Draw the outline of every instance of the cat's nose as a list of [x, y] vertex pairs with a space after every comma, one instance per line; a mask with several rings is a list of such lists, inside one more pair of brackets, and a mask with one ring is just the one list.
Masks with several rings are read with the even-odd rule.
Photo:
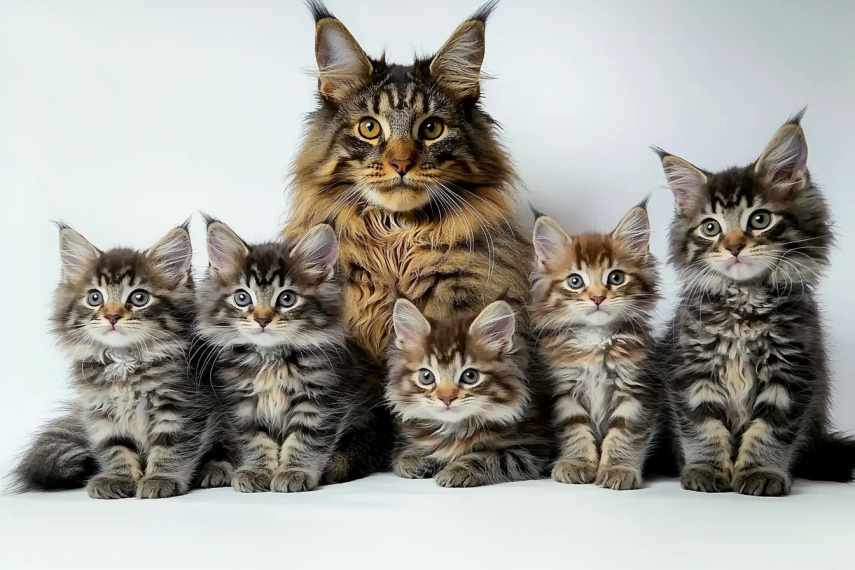
[[740, 252], [744, 249], [745, 245], [746, 244], [733, 244], [726, 247], [731, 252], [733, 256], [738, 256]]
[[448, 396], [450, 397], [440, 397], [440, 400], [448, 407], [450, 406], [453, 401], [457, 400], [457, 397], [453, 396]]
[[399, 175], [403, 176], [411, 169], [413, 165], [413, 161], [409, 157], [404, 159], [394, 159], [390, 160], [390, 164], [396, 171]]
[[108, 320], [111, 325], [115, 325], [120, 319], [122, 315], [114, 314], [108, 314], [103, 316]]
[[602, 302], [606, 299], [606, 296], [593, 296], [589, 298], [599, 307]]
[[271, 318], [265, 317], [255, 317], [255, 320], [261, 327], [263, 329], [268, 325], [269, 325], [272, 320]]

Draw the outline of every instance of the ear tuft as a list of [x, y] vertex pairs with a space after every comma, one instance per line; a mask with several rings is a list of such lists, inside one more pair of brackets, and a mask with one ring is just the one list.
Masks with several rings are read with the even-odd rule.
[[146, 256], [151, 264], [153, 269], [169, 282], [176, 286], [185, 282], [189, 279], [192, 259], [192, 246], [188, 231], [189, 220], [182, 225], [173, 229], [146, 252]]
[[501, 358], [512, 348], [515, 334], [515, 315], [510, 305], [504, 301], [495, 301], [486, 307], [473, 322], [469, 329], [469, 335], [478, 344], [497, 355], [497, 358]]
[[370, 81], [373, 68], [371, 61], [344, 25], [327, 12], [317, 12], [313, 10], [316, 20], [316, 32], [315, 51], [319, 74], [318, 86], [320, 95], [329, 100], [340, 101], [352, 91], [364, 86]]
[[540, 216], [535, 223], [533, 233], [533, 243], [538, 261], [547, 268], [551, 267], [563, 257], [564, 248], [571, 243], [571, 239], [565, 231], [551, 218], [547, 216]]
[[685, 160], [670, 154], [656, 147], [651, 147], [661, 158], [667, 181], [674, 197], [678, 213], [688, 212], [700, 201], [703, 190], [707, 182], [707, 177], [705, 173]]
[[331, 278], [333, 275], [338, 253], [338, 243], [336, 234], [329, 224], [319, 224], [310, 229], [306, 235], [293, 247], [290, 253], [291, 257], [301, 263], [304, 270], [314, 279], [319, 281]]
[[649, 251], [649, 246], [650, 228], [649, 217], [646, 209], [649, 195], [637, 206], [631, 209], [624, 217], [613, 232], [612, 237], [629, 245], [629, 247], [637, 251], [645, 253]]
[[800, 121], [805, 111], [805, 108], [779, 129], [755, 164], [755, 172], [766, 184], [783, 191], [801, 188], [806, 180], [808, 156], [808, 147], [803, 129], [800, 125]]
[[64, 283], [73, 283], [83, 278], [92, 265], [100, 256], [102, 252], [85, 239], [82, 235], [63, 223], [57, 222], [57, 226], [60, 230], [60, 256], [62, 272], [62, 279]]
[[456, 95], [459, 99], [477, 98], [480, 92], [481, 68], [485, 53], [485, 32], [486, 22], [498, 3], [494, 0], [481, 7], [472, 17], [457, 28], [433, 58], [430, 66], [431, 76], [440, 84]]
[[240, 269], [240, 264], [249, 253], [249, 249], [245, 242], [230, 228], [225, 224], [215, 219], [203, 214], [207, 225], [207, 251], [210, 267], [219, 274], [229, 278], [237, 274]]
[[431, 329], [430, 324], [415, 305], [406, 299], [398, 299], [394, 305], [393, 316], [393, 325], [395, 330], [396, 336], [395, 342], [398, 347], [403, 350], [423, 347], [425, 340], [430, 333]]

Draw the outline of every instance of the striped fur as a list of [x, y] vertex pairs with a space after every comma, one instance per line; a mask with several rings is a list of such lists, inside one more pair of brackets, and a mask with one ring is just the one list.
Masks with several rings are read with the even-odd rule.
[[198, 332], [207, 346], [208, 376], [221, 392], [228, 414], [228, 441], [236, 447], [237, 468], [229, 482], [239, 492], [297, 492], [315, 489], [323, 482], [343, 482], [388, 468], [391, 433], [388, 413], [371, 405], [381, 398], [379, 379], [358, 361], [342, 325], [342, 284], [334, 268], [337, 249], [335, 235], [327, 225], [316, 226], [294, 246], [282, 242], [248, 245], [220, 221], [208, 219], [208, 248], [211, 267], [199, 290]]
[[534, 239], [539, 268], [533, 274], [532, 320], [538, 331], [537, 353], [547, 370], [553, 389], [552, 419], [558, 442], [558, 457], [552, 471], [552, 479], [564, 483], [593, 483], [616, 490], [636, 489], [641, 485], [644, 466], [661, 422], [661, 393], [651, 369], [653, 342], [650, 323], [657, 298], [658, 276], [654, 259], [648, 250], [649, 220], [643, 203], [631, 210], [613, 233], [569, 236], [551, 219], [542, 216], [535, 224]]
[[14, 473], [21, 490], [51, 490], [85, 485], [92, 498], [159, 498], [184, 494], [190, 489], [203, 456], [218, 437], [218, 417], [212, 392], [196, 386], [188, 373], [187, 354], [194, 310], [190, 271], [191, 247], [186, 225], [172, 231], [146, 253], [126, 249], [99, 251], [76, 232], [63, 226], [60, 233], [63, 279], [56, 292], [53, 328], [61, 346], [69, 356], [77, 397], [67, 414], [44, 427]]
[[666, 378], [670, 381], [671, 410], [682, 462], [682, 485], [689, 490], [709, 492], [734, 490], [749, 495], [788, 495], [794, 476], [851, 481], [855, 464], [855, 442], [832, 434], [827, 413], [831, 384], [827, 363], [820, 312], [814, 296], [820, 275], [825, 271], [833, 239], [826, 202], [807, 171], [807, 145], [798, 114], [780, 129], [759, 159], [749, 166], [711, 174], [663, 151], [659, 151], [677, 203], [677, 214], [670, 233], [671, 261], [680, 272], [683, 283], [678, 311], [663, 339]]

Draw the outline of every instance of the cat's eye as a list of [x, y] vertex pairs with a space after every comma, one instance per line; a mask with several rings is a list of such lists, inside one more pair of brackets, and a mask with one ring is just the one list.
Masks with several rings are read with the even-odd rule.
[[243, 290], [239, 290], [234, 293], [234, 300], [235, 304], [239, 307], [243, 307], [247, 306], [251, 304], [251, 297], [248, 292]]
[[571, 274], [567, 279], [567, 283], [570, 288], [575, 289], [579, 289], [584, 285], [584, 281], [580, 275], [576, 274]]
[[444, 124], [440, 118], [432, 117], [424, 121], [420, 126], [419, 133], [420, 138], [427, 140], [432, 140], [436, 139], [442, 135], [444, 131]]
[[381, 128], [379, 124], [375, 119], [367, 118], [361, 120], [358, 126], [358, 131], [359, 135], [368, 140], [376, 139], [381, 133]]
[[762, 230], [766, 228], [770, 225], [772, 218], [771, 213], [766, 210], [757, 210], [751, 214], [748, 223], [749, 229]]
[[294, 306], [298, 298], [296, 294], [292, 291], [284, 291], [277, 297], [277, 305], [283, 308], [289, 308]]
[[464, 370], [460, 377], [460, 383], [466, 385], [472, 385], [478, 382], [480, 375], [478, 371], [474, 369], [471, 368]]
[[148, 303], [150, 299], [150, 295], [148, 292], [141, 290], [136, 290], [129, 296], [128, 301], [130, 304], [136, 307], [143, 307]]
[[426, 369], [420, 369], [418, 373], [418, 383], [424, 386], [429, 386], [435, 383], [435, 379], [434, 375], [430, 370]]
[[609, 274], [608, 279], [608, 283], [612, 285], [621, 285], [626, 281], [626, 276], [624, 272], [620, 270], [614, 270]]
[[714, 237], [720, 234], [722, 230], [719, 222], [714, 219], [710, 218], [703, 221], [701, 225], [701, 231], [705, 236], [710, 237]]
[[87, 295], [87, 302], [89, 305], [94, 307], [99, 306], [103, 303], [103, 295], [99, 291], [95, 290], [91, 290]]

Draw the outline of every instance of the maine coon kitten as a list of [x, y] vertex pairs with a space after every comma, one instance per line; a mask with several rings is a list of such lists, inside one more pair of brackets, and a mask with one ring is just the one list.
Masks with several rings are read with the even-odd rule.
[[388, 414], [374, 405], [382, 396], [381, 383], [356, 360], [342, 322], [343, 297], [341, 280], [335, 269], [337, 250], [336, 235], [327, 224], [313, 227], [295, 246], [280, 242], [248, 245], [222, 222], [208, 218], [207, 241], [210, 269], [199, 289], [199, 333], [211, 348], [214, 382], [223, 392], [224, 405], [228, 410], [228, 436], [237, 445], [238, 465], [230, 483], [239, 492], [295, 492], [313, 490], [323, 482], [348, 481], [388, 467], [392, 433]]
[[[345, 274], [346, 320], [357, 342], [378, 362], [384, 361], [396, 291], [415, 302], [429, 317], [442, 318], [480, 310], [503, 292], [514, 307], [522, 309], [528, 298], [527, 238], [516, 223], [516, 177], [497, 136], [497, 125], [480, 104], [480, 70], [485, 51], [485, 24], [497, 2], [488, 2], [456, 30], [436, 55], [402, 66], [367, 56], [347, 29], [317, 0], [308, 1], [316, 23], [316, 56], [319, 72], [317, 109], [309, 114], [306, 138], [293, 166], [289, 222], [284, 234], [295, 239], [320, 221], [333, 225], [340, 238], [339, 265]], [[520, 311], [517, 325], [525, 331], [527, 315]]]
[[192, 250], [186, 223], [170, 232], [145, 253], [122, 247], [101, 252], [68, 226], [59, 226], [62, 278], [55, 295], [52, 324], [60, 346], [70, 358], [76, 398], [67, 414], [42, 429], [14, 473], [21, 490], [53, 490], [85, 485], [92, 498], [158, 498], [184, 494], [189, 490], [203, 457], [217, 437], [218, 416], [212, 392], [196, 384], [188, 371], [187, 354], [194, 313], [193, 287], [190, 273]]
[[827, 413], [830, 385], [820, 312], [814, 294], [820, 276], [827, 267], [832, 235], [826, 203], [807, 170], [808, 149], [799, 114], [782, 126], [755, 163], [712, 174], [658, 149], [678, 209], [670, 233], [670, 257], [683, 282], [678, 310], [664, 340], [668, 365], [665, 376], [670, 382], [671, 405], [682, 462], [682, 485], [689, 490], [711, 492], [732, 490], [749, 495], [788, 495], [794, 476], [841, 481], [851, 480], [855, 459], [855, 440], [830, 434]]
[[554, 392], [552, 418], [560, 452], [552, 471], [552, 479], [564, 483], [592, 483], [618, 490], [635, 489], [641, 485], [643, 468], [661, 417], [660, 391], [651, 372], [651, 355], [653, 344], [650, 322], [657, 298], [658, 277], [655, 262], [648, 246], [650, 229], [645, 202], [630, 210], [612, 233], [568, 236], [556, 222], [546, 216], [536, 219], [533, 238], [538, 264], [533, 276], [532, 323], [538, 331], [537, 354], [545, 367]]
[[428, 319], [409, 301], [398, 299], [394, 311], [395, 340], [389, 347], [389, 376], [386, 388], [386, 396], [400, 424], [393, 460], [394, 473], [406, 478], [434, 477], [437, 484], [444, 487], [468, 487], [540, 478], [548, 462], [549, 446], [544, 436], [536, 402], [525, 375], [529, 359], [527, 344], [515, 331], [515, 318], [511, 306], [503, 301], [493, 302], [478, 315], [464, 315], [442, 320]]

